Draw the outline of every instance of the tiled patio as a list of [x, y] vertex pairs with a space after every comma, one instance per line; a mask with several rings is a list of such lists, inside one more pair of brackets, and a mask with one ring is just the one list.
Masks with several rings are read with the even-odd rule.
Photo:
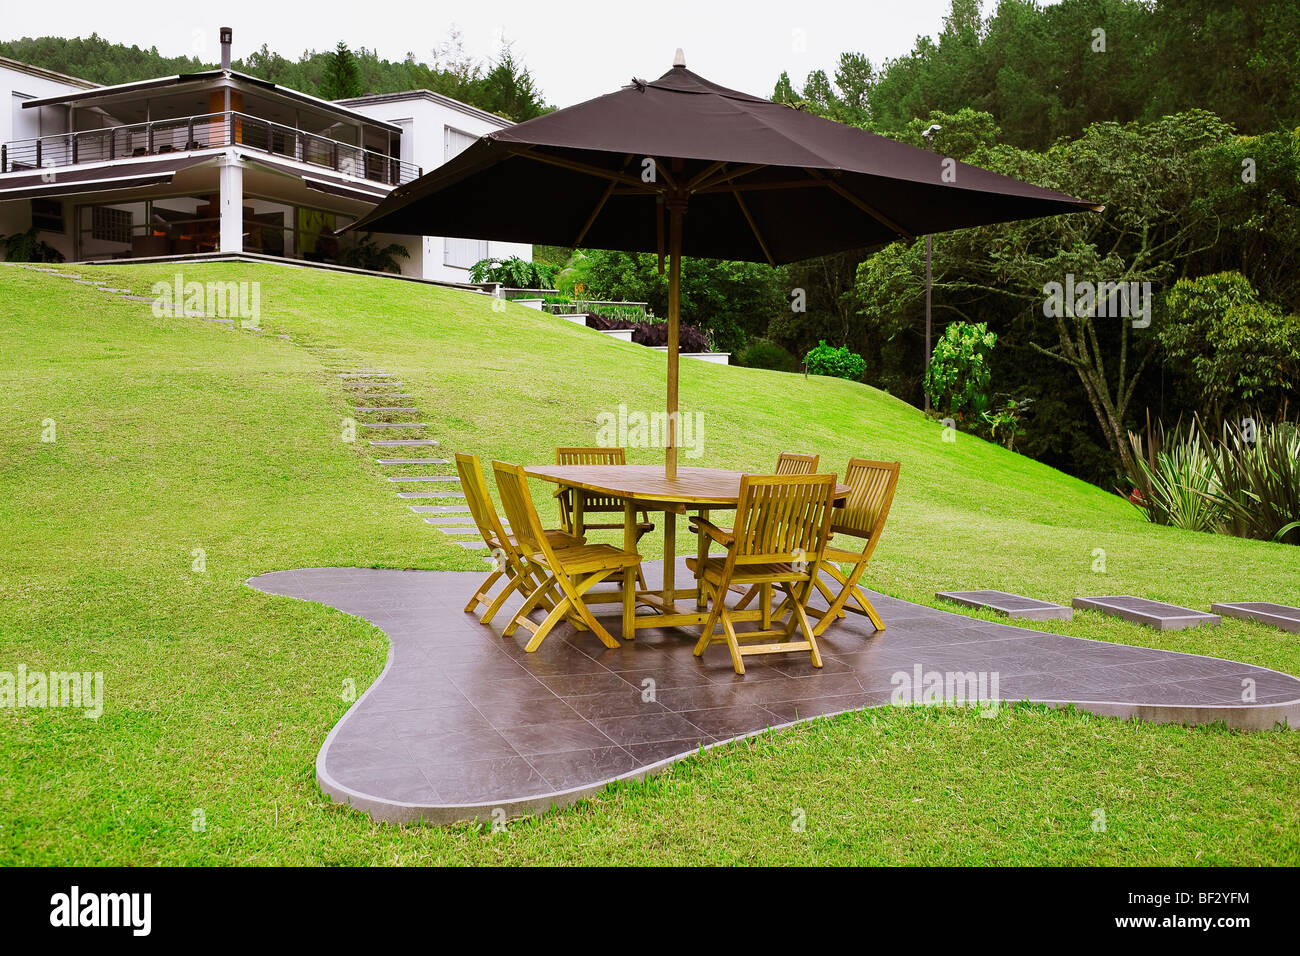
[[[693, 658], [691, 631], [648, 629], [616, 650], [606, 649], [591, 635], [561, 624], [534, 655], [523, 653], [523, 629], [510, 639], [501, 637], [507, 611], [489, 628], [461, 610], [483, 574], [361, 569], [310, 569], [263, 574], [248, 583], [266, 592], [317, 601], [372, 621], [390, 636], [388, 668], [330, 732], [317, 758], [317, 778], [325, 793], [385, 821], [490, 819], [498, 807], [510, 816], [574, 802], [617, 778], [638, 778], [702, 747], [798, 720], [887, 703], [898, 671], [997, 672], [1002, 699], [1073, 703], [1098, 714], [1172, 722], [1225, 722], [1231, 727], [1268, 730], [1281, 721], [1300, 726], [1300, 679], [1269, 670], [1225, 660], [1047, 634], [871, 595], [888, 628], [876, 635], [863, 617], [852, 615], [822, 636], [823, 670], [814, 669], [805, 653], [750, 659], [745, 676], [734, 675], [726, 649], [715, 645], [701, 659]], [[1256, 700], [1243, 704], [1243, 679], [1253, 679]], [[662, 567], [646, 564], [651, 586], [659, 585]], [[682, 564], [677, 580], [691, 580]], [[617, 605], [603, 606], [616, 618]]]

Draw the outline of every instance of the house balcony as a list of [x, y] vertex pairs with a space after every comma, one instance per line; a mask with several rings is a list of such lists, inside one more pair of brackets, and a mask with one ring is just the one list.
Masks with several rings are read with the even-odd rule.
[[50, 135], [0, 144], [0, 173], [41, 170], [236, 146], [331, 171], [347, 178], [369, 181], [392, 189], [420, 177], [422, 169], [395, 157], [237, 111], [224, 111]]

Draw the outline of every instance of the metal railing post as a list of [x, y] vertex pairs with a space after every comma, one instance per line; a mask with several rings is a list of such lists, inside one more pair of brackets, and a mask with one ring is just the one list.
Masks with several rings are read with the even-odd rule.
[[37, 168], [42, 168], [42, 140], [38, 137], [36, 140], [35, 163]]
[[0, 173], [6, 172], [8, 171], [7, 150], [7, 144], [0, 144]]

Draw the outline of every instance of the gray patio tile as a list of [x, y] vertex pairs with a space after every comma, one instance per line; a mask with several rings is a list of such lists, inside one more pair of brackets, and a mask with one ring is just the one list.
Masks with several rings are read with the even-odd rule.
[[[523, 650], [529, 634], [500, 635], [516, 598], [490, 628], [462, 609], [484, 574], [324, 567], [261, 575], [249, 583], [269, 593], [319, 601], [377, 623], [390, 637], [390, 667], [340, 722], [325, 752], [324, 790], [338, 800], [362, 792], [403, 820], [470, 813], [454, 807], [507, 805], [509, 814], [542, 808], [559, 792], [597, 789], [610, 779], [694, 751], [703, 744], [797, 720], [889, 703], [898, 671], [912, 678], [916, 664], [926, 671], [997, 674], [1002, 698], [1075, 702], [1119, 717], [1139, 706], [1156, 720], [1165, 707], [1173, 720], [1223, 720], [1231, 726], [1273, 726], [1275, 710], [1252, 718], [1262, 705], [1280, 704], [1300, 715], [1300, 679], [1236, 662], [1061, 636], [872, 596], [888, 627], [879, 633], [855, 615], [838, 624], [820, 640], [827, 667], [813, 669], [806, 651], [749, 660], [746, 675], [735, 675], [725, 647], [714, 645], [696, 659], [691, 630], [643, 629], [634, 641], [608, 650], [591, 634], [562, 623], [531, 655]], [[597, 609], [613, 633], [619, 634], [617, 606]], [[1242, 679], [1255, 681], [1256, 704], [1241, 702]], [[464, 513], [464, 505], [446, 505], [432, 514]], [[645, 680], [654, 681], [652, 703], [641, 698]], [[660, 577], [659, 565], [645, 566], [652, 585]], [[398, 803], [422, 804], [416, 809], [395, 808]]]

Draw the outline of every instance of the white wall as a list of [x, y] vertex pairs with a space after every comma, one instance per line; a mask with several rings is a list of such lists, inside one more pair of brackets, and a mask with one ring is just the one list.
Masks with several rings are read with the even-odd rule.
[[24, 72], [0, 62], [0, 142], [7, 142], [36, 136], [37, 110], [21, 110], [14, 94], [21, 94], [29, 98], [41, 98], [79, 90], [85, 88]]
[[[470, 108], [462, 110], [413, 92], [407, 97], [399, 99], [386, 98], [381, 102], [347, 101], [350, 107], [371, 117], [403, 126], [401, 159], [419, 166], [425, 174], [442, 165], [447, 155], [448, 129], [453, 130], [452, 141], [458, 140], [456, 132], [475, 138], [493, 130], [510, 125], [508, 121], [488, 116]], [[414, 255], [407, 265], [422, 261], [421, 278], [465, 282], [469, 281], [468, 261], [465, 268], [447, 264], [449, 252], [454, 260], [464, 253], [464, 241], [425, 236], [418, 256]], [[515, 256], [532, 261], [532, 245], [492, 241], [487, 246], [487, 257], [504, 258]]]

